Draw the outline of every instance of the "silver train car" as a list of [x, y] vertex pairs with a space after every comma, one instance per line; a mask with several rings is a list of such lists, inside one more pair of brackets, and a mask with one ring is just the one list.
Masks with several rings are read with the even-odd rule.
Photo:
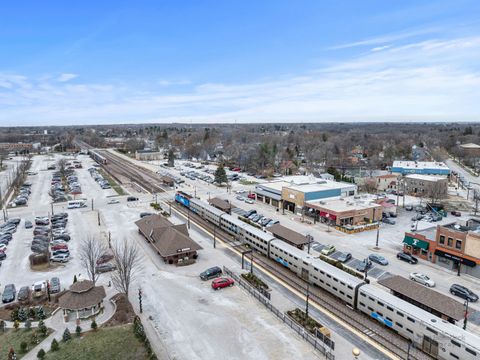
[[471, 333], [403, 300], [376, 286], [367, 284], [362, 280], [310, 255], [306, 252], [288, 244], [202, 201], [191, 198], [190, 203], [190, 208], [205, 219], [229, 233], [250, 246], [257, 251], [285, 266], [300, 277], [331, 293], [349, 306], [362, 312], [380, 322], [386, 327], [415, 343], [417, 347], [436, 358], [448, 360], [480, 360], [480, 337]]

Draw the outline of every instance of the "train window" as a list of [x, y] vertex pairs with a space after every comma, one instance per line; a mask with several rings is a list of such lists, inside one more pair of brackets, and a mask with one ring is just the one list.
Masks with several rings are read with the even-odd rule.
[[432, 329], [431, 328], [427, 326], [426, 329], [431, 332], [435, 334], [436, 335], [438, 335], [438, 332], [436, 330]]
[[366, 297], [365, 293], [361, 293], [359, 294], [363, 297]]
[[342, 291], [340, 291], [340, 294], [344, 295], [346, 294]]
[[369, 310], [373, 312], [375, 310], [373, 308], [369, 307], [368, 308]]
[[318, 280], [319, 279], [315, 276], [313, 276], [314, 278]]
[[383, 313], [382, 313], [378, 311], [377, 310], [378, 316], [379, 314], [382, 318], [383, 317]]
[[407, 331], [413, 334], [413, 331], [411, 329], [407, 328], [406, 329]]
[[293, 258], [296, 260], [298, 260], [298, 258], [296, 257]]
[[456, 359], [458, 359], [460, 358], [456, 355], [450, 352], [450, 356]]
[[308, 265], [308, 263], [304, 261], [302, 262], [306, 265]]
[[328, 273], [327, 276], [328, 278], [332, 278], [331, 277]]
[[404, 317], [404, 314], [398, 311], [397, 310], [397, 314], [402, 317]]
[[371, 297], [369, 297], [369, 300], [374, 301], [375, 301], [375, 299]]
[[365, 304], [363, 302], [359, 302], [360, 305], [364, 307], [365, 307]]
[[332, 279], [336, 282], [338, 282], [338, 279], [334, 278]]
[[345, 283], [341, 281], [340, 280], [341, 285], [345, 286]]
[[334, 292], [335, 291], [338, 291], [336, 287], [333, 287]]
[[407, 316], [407, 319], [413, 323], [415, 323], [415, 320], [412, 318]]
[[387, 309], [393, 312], [394, 310], [394, 309], [387, 305]]
[[325, 284], [329, 287], [330, 287], [332, 286], [328, 283]]
[[348, 295], [347, 294], [347, 298], [352, 299], [352, 296]]
[[403, 328], [403, 325], [400, 323], [396, 322], [396, 325], [401, 328]]
[[320, 270], [321, 275], [322, 274], [325, 274], [324, 271]]
[[315, 272], [316, 271], [320, 271], [318, 269], [314, 267]]
[[321, 278], [320, 281], [321, 283], [325, 283], [324, 282]]
[[393, 321], [391, 318], [387, 317], [385, 318], [391, 322]]
[[454, 340], [451, 340], [451, 343], [456, 346], [458, 347], [462, 347], [460, 346], [462, 345]]
[[384, 304], [382, 302], [378, 301], [377, 300], [378, 305], [382, 306], [383, 308]]
[[465, 352], [466, 351], [474, 356], [478, 355], [477, 354], [476, 352], [468, 348], [465, 348]]
[[349, 285], [348, 288], [351, 290], [353, 290], [353, 287]]

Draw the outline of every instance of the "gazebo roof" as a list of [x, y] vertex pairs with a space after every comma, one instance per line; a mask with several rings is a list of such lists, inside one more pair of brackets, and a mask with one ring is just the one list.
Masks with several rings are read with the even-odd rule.
[[81, 280], [83, 281], [78, 281], [74, 283], [70, 286], [70, 291], [77, 293], [82, 293], [87, 291], [93, 288], [93, 282], [89, 280]]
[[[93, 286], [88, 289], [81, 292], [75, 292], [71, 289], [69, 290], [59, 298], [59, 306], [64, 309], [75, 310], [79, 310], [92, 307], [100, 303], [106, 296], [105, 290], [103, 286], [99, 286], [93, 287]], [[77, 285], [76, 287], [82, 287]]]

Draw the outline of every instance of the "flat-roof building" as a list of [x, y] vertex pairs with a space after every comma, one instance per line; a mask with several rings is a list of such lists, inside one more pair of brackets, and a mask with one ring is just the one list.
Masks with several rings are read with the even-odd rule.
[[390, 171], [393, 173], [399, 173], [403, 175], [408, 174], [438, 175], [450, 175], [450, 170], [446, 164], [442, 162], [429, 162], [407, 161], [394, 161]]
[[448, 193], [448, 179], [446, 176], [432, 175], [414, 174], [410, 174], [405, 176], [405, 192], [409, 194], [414, 196], [429, 197], [434, 197], [437, 199], [442, 199], [447, 197]]

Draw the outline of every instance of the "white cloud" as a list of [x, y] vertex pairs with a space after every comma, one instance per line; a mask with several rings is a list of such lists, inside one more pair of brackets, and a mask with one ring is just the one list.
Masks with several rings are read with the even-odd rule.
[[431, 40], [384, 48], [380, 51], [372, 51], [352, 59], [308, 73], [275, 81], [266, 81], [243, 84], [220, 84], [208, 83], [193, 87], [186, 87], [182, 92], [172, 91], [166, 95], [164, 90], [160, 93], [110, 84], [77, 84], [61, 83], [51, 80], [34, 81], [18, 75], [0, 75], [0, 92], [0, 125], [27, 124], [84, 124], [146, 122], [230, 122], [323, 121], [461, 121], [479, 120], [480, 116], [480, 105], [477, 100], [480, 89], [480, 74], [477, 60], [480, 56], [480, 37], [465, 37], [448, 40]]
[[57, 80], [60, 82], [67, 82], [78, 77], [78, 75], [77, 74], [69, 73], [62, 73], [58, 78]]
[[163, 79], [158, 82], [158, 84], [161, 86], [168, 87], [166, 86], [183, 85], [188, 85], [192, 83], [188, 80], [179, 80], [175, 81]]

